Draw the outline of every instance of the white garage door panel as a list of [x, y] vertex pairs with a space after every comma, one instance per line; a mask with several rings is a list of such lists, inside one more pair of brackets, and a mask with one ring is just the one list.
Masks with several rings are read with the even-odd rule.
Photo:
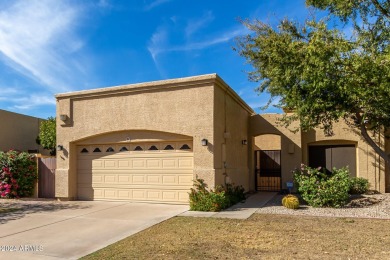
[[[193, 162], [192, 141], [184, 142], [130, 144], [128, 145], [121, 144], [105, 145], [90, 145], [77, 148], [79, 153], [78, 160], [78, 198], [89, 200], [124, 200], [151, 201], [173, 203], [188, 203], [188, 193], [193, 185]], [[151, 148], [152, 151], [146, 150]], [[168, 150], [160, 150], [165, 148]]]
[[90, 199], [93, 193], [94, 200], [129, 200], [148, 201], [175, 202], [188, 203], [188, 190], [164, 190], [142, 189], [123, 189], [115, 187], [116, 188], [96, 188], [98, 187], [92, 189], [88, 188], [83, 188], [79, 187], [79, 199]]
[[186, 188], [188, 186], [192, 186], [193, 182], [193, 173], [186, 174], [181, 172], [180, 175], [169, 174], [147, 174], [143, 175], [137, 174], [123, 174], [108, 174], [110, 175], [102, 174], [96, 174], [94, 173], [91, 179], [91, 174], [78, 174], [78, 184], [83, 186], [83, 184], [88, 185], [93, 184], [92, 186], [99, 184], [122, 185], [161, 185], [168, 186], [166, 185], [183, 186]]
[[79, 170], [87, 169], [91, 169], [91, 166], [94, 170], [103, 169], [116, 169], [120, 168], [131, 169], [151, 169], [155, 168], [176, 169], [178, 168], [183, 169], [193, 169], [193, 157], [183, 157], [182, 155], [174, 154], [175, 158], [167, 157], [169, 158], [152, 158], [154, 159], [147, 158], [138, 158], [134, 159], [126, 158], [114, 158], [110, 157], [110, 159], [104, 158], [85, 157], [78, 160]]

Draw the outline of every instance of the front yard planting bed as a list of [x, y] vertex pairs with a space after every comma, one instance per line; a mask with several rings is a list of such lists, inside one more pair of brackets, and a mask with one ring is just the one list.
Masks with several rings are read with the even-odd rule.
[[265, 214], [254, 214], [251, 218], [244, 220], [221, 219], [209, 218], [175, 217], [116, 243], [83, 258], [84, 259], [302, 259], [386, 259], [390, 254], [390, 220], [353, 218], [320, 217]]

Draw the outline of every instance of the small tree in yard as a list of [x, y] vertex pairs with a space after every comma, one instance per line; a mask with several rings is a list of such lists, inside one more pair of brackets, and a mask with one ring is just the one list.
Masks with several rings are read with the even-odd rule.
[[40, 127], [39, 135], [37, 139], [37, 142], [45, 149], [50, 150], [50, 155], [55, 155], [56, 153], [56, 119], [52, 117], [50, 117], [46, 120], [41, 122]]
[[[368, 130], [378, 133], [390, 127], [390, 0], [306, 0], [306, 4], [317, 10], [326, 10], [329, 16], [321, 20], [313, 18], [301, 24], [286, 19], [280, 22], [277, 28], [260, 21], [243, 21], [243, 24], [253, 31], [253, 34], [240, 38], [238, 42], [238, 50], [241, 56], [245, 57], [254, 69], [249, 75], [249, 80], [262, 83], [258, 88], [259, 92], [268, 91], [271, 96], [271, 100], [276, 97], [280, 98], [277, 106], [293, 110], [295, 114], [285, 114], [282, 120], [285, 126], [289, 126], [292, 121], [299, 120], [301, 129], [305, 131], [321, 126], [326, 134], [332, 135], [332, 123], [342, 120], [359, 130], [369, 145], [390, 165], [390, 159], [371, 137]], [[351, 26], [354, 32], [351, 36], [345, 34], [338, 26]]]

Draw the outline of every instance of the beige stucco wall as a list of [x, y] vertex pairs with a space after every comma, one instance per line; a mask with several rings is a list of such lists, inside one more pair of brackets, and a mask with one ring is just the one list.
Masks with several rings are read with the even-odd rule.
[[[295, 121], [289, 129], [283, 127], [278, 120], [283, 115], [275, 114], [262, 114], [260, 115], [255, 115], [250, 118], [250, 127], [249, 132], [252, 137], [250, 146], [256, 149], [256, 137], [263, 135], [276, 135], [280, 136], [281, 154], [282, 188], [286, 188], [286, 181], [292, 181], [292, 175], [291, 171], [300, 166], [302, 158], [300, 131], [293, 133], [290, 129], [294, 129], [298, 125]], [[250, 163], [251, 185], [254, 190], [255, 180], [254, 157], [253, 151], [250, 157]], [[275, 140], [280, 138], [274, 137]]]
[[214, 132], [214, 165], [216, 172], [216, 184], [223, 185], [230, 183], [243, 186], [247, 192], [250, 188], [250, 182], [248, 164], [248, 145], [243, 145], [242, 140], [248, 140], [248, 132], [249, 116], [254, 113], [250, 108], [235, 99], [237, 97], [230, 94], [233, 93], [219, 86], [215, 86], [215, 96], [214, 101], [215, 105]]
[[[226, 85], [216, 74], [201, 76], [131, 85], [57, 95], [57, 144], [64, 145], [64, 150], [56, 155], [58, 160], [56, 175], [56, 197], [72, 199], [77, 197], [76, 145], [88, 142], [126, 142], [127, 138], [138, 141], [154, 139], [163, 140], [169, 140], [169, 138], [178, 138], [193, 139], [194, 165], [194, 175], [205, 180], [212, 189], [215, 185], [215, 162], [214, 129], [215, 105], [214, 100], [217, 81], [221, 88]], [[201, 140], [205, 138], [209, 140], [209, 145], [205, 147], [201, 145]], [[67, 119], [64, 123], [60, 119], [60, 115], [67, 115]]]
[[0, 129], [0, 151], [7, 151], [11, 149], [16, 150], [24, 151], [33, 150], [38, 150], [44, 152], [40, 146], [36, 144], [36, 139], [39, 133], [39, 124], [43, 119], [19, 114], [3, 110], [0, 110], [0, 122], [2, 122]]
[[[385, 165], [383, 161], [366, 142], [356, 129], [352, 129], [345, 123], [340, 121], [334, 124], [333, 128], [334, 132], [334, 136], [325, 136], [323, 129], [315, 129], [308, 132], [303, 132], [299, 131], [294, 133], [278, 123], [278, 119], [283, 115], [271, 114], [263, 114], [252, 116], [250, 122], [250, 135], [253, 136], [252, 143], [253, 150], [259, 149], [278, 148], [274, 145], [277, 137], [268, 134], [279, 135], [281, 140], [281, 156], [282, 178], [283, 189], [285, 187], [285, 183], [292, 180], [292, 175], [291, 171], [300, 165], [300, 163], [308, 164], [308, 145], [328, 145], [351, 144], [356, 145], [356, 176], [368, 179], [372, 188], [381, 192], [389, 191], [389, 173], [385, 174]], [[372, 137], [383, 149], [385, 144], [384, 137], [376, 135]], [[386, 151], [390, 154], [390, 144], [387, 143]], [[294, 129], [299, 123], [295, 122], [289, 129]], [[249, 164], [252, 167], [251, 172], [253, 172], [253, 161]]]
[[280, 135], [272, 134], [264, 134], [262, 135], [257, 136], [254, 138], [253, 149], [254, 150], [281, 150], [281, 137]]

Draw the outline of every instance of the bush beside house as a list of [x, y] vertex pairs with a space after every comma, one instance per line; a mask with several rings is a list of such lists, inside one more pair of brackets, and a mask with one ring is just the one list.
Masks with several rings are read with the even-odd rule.
[[350, 179], [350, 186], [349, 193], [352, 194], [363, 194], [367, 192], [369, 188], [369, 182], [367, 179], [359, 177], [355, 177]]
[[236, 186], [232, 184], [226, 184], [226, 186], [218, 186], [213, 190], [209, 190], [207, 185], [203, 179], [196, 179], [194, 182], [194, 188], [191, 188], [191, 191], [189, 195], [190, 203], [190, 210], [197, 211], [211, 211], [213, 212], [222, 210], [227, 208], [245, 199], [244, 188], [241, 186]]
[[31, 196], [34, 191], [34, 185], [37, 179], [37, 172], [35, 156], [25, 152], [19, 152], [11, 150], [7, 152], [0, 152], [0, 198], [15, 198]]
[[301, 168], [294, 171], [294, 180], [297, 185], [297, 189], [303, 198], [310, 206], [317, 207], [336, 207], [336, 208], [344, 206], [348, 201], [350, 197], [350, 194], [362, 194], [368, 191], [369, 185], [368, 180], [361, 178], [350, 178], [348, 168], [334, 169], [331, 173], [327, 173], [320, 168], [311, 168], [305, 165], [301, 165]]

